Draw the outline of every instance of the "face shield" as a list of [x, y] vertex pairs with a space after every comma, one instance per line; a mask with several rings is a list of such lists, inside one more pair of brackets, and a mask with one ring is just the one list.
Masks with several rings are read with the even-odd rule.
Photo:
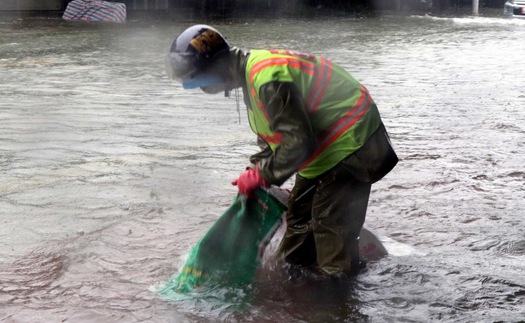
[[170, 79], [179, 83], [183, 86], [184, 89], [191, 89], [200, 88], [206, 93], [212, 94], [227, 90], [229, 77], [228, 64], [225, 56], [215, 59], [213, 63], [203, 69], [199, 69], [193, 65], [193, 55], [186, 55], [182, 53], [173, 53], [169, 52], [166, 61], [166, 67], [167, 73]]
[[193, 63], [193, 59], [192, 55], [187, 54], [178, 52], [169, 52], [166, 57], [165, 64], [167, 74], [170, 80], [182, 83], [182, 80], [193, 73], [195, 73], [197, 70]]

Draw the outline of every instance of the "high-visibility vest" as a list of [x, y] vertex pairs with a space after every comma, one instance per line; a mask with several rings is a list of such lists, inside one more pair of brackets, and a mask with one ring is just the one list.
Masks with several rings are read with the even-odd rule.
[[282, 134], [270, 131], [270, 120], [268, 114], [259, 98], [259, 91], [261, 86], [269, 82], [291, 82], [296, 85], [303, 97], [314, 132], [317, 137], [318, 147], [316, 151], [299, 170], [299, 174], [306, 178], [314, 178], [335, 166], [342, 160], [360, 148], [379, 126], [381, 121], [377, 107], [366, 89], [341, 67], [327, 59], [297, 52], [274, 50], [251, 50], [248, 58], [246, 71], [247, 87], [251, 105], [248, 110], [248, 115], [251, 129], [259, 136], [265, 140], [273, 150], [282, 143]]

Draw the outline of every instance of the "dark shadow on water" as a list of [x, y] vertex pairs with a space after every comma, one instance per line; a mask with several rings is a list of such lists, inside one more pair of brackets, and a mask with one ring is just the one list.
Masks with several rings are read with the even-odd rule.
[[335, 278], [329, 278], [305, 272], [292, 278], [286, 269], [279, 268], [271, 271], [263, 269], [251, 285], [244, 288], [238, 288], [222, 286], [206, 287], [194, 293], [182, 295], [177, 300], [173, 299], [177, 310], [193, 321], [205, 321], [209, 320], [229, 322], [310, 322], [369, 322], [369, 317], [360, 311], [363, 305], [359, 298], [359, 291], [355, 277]]
[[357, 283], [355, 277], [343, 277], [331, 278], [304, 271], [300, 273], [295, 272], [291, 276], [288, 270], [280, 268], [278, 272], [270, 272], [267, 279], [260, 278], [254, 281], [251, 305], [260, 308], [259, 313], [265, 313], [265, 315], [277, 315], [272, 319], [286, 319], [293, 322], [368, 322], [368, 316], [361, 313], [360, 309], [362, 305], [358, 297]]

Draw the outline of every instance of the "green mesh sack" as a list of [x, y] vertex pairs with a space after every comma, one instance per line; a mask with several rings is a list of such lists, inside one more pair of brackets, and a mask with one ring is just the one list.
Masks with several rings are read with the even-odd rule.
[[190, 292], [201, 286], [222, 285], [241, 287], [248, 285], [254, 277], [264, 250], [279, 225], [282, 214], [286, 208], [278, 199], [265, 190], [260, 189], [255, 191], [254, 197], [248, 198], [239, 194], [234, 200], [232, 204], [213, 225], [205, 235], [190, 251], [186, 262], [178, 274], [171, 279], [158, 293], [168, 298], [173, 292], [184, 293]]

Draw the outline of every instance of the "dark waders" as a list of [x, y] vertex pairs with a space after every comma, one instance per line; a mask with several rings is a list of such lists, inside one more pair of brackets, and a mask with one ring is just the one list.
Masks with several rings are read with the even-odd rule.
[[287, 230], [279, 248], [279, 252], [289, 264], [315, 268], [324, 274], [331, 275], [348, 274], [356, 272], [360, 269], [359, 254], [359, 233], [364, 223], [372, 183], [364, 183], [359, 181], [341, 164], [315, 179], [305, 179], [297, 174], [295, 185], [290, 195], [287, 216]]

